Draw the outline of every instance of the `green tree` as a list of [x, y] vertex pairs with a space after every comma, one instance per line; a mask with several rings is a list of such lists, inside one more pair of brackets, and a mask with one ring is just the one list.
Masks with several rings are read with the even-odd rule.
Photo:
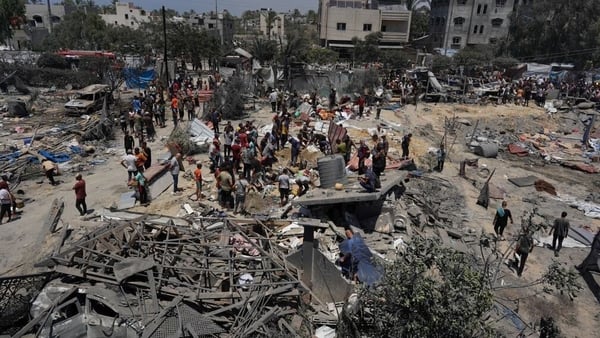
[[327, 48], [316, 47], [310, 49], [307, 54], [307, 61], [310, 63], [323, 65], [328, 64], [335, 63], [339, 59], [339, 55], [337, 52]]
[[46, 38], [45, 43], [47, 49], [56, 50], [61, 48], [99, 50], [104, 49], [109, 49], [109, 45], [106, 32], [107, 26], [104, 20], [96, 13], [86, 13], [80, 9], [76, 11], [66, 15], [61, 23], [55, 26], [51, 34]]
[[382, 32], [375, 32], [367, 35], [363, 41], [356, 37], [352, 38], [352, 44], [354, 45], [353, 52], [353, 58], [354, 62], [373, 62], [378, 60], [380, 55], [379, 43], [382, 37]]
[[307, 18], [306, 22], [309, 24], [317, 24], [318, 20], [318, 14], [313, 10], [309, 10], [307, 13]]
[[509, 36], [507, 44], [507, 51], [513, 56], [523, 61], [527, 61], [547, 63], [556, 62], [571, 62], [582, 68], [589, 61], [597, 64], [600, 60], [600, 52], [597, 47], [600, 42], [600, 1], [576, 0], [567, 1], [555, 0], [528, 2], [524, 5], [517, 6], [510, 19]]
[[429, 27], [430, 11], [426, 9], [421, 9], [412, 11], [409, 40], [412, 41], [418, 39], [427, 35], [429, 31]]
[[0, 43], [3, 43], [13, 37], [13, 33], [14, 29], [18, 28], [24, 21], [25, 9], [25, 0], [0, 0]]
[[259, 63], [264, 64], [268, 63], [274, 60], [278, 50], [277, 42], [272, 40], [259, 39], [258, 37], [254, 39], [253, 43], [250, 47], [250, 51]]
[[359, 300], [364, 314], [353, 319], [353, 323], [349, 324], [350, 320], [346, 320], [344, 327], [359, 326], [361, 334], [374, 337], [479, 337], [487, 335], [492, 329], [484, 319], [484, 315], [492, 308], [493, 296], [487, 277], [477, 270], [477, 261], [470, 257], [453, 249], [441, 247], [439, 242], [431, 239], [414, 238], [399, 258], [392, 263], [386, 264], [383, 278], [377, 287], [360, 289]]
[[270, 10], [266, 13], [262, 13], [261, 15], [263, 15], [265, 19], [267, 32], [265, 32], [269, 40], [271, 39], [271, 32], [273, 28], [276, 21], [280, 19], [275, 11]]

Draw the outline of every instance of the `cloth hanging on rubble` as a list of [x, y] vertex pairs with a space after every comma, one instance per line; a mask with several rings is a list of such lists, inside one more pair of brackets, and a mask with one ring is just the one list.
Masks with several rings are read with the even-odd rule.
[[382, 278], [382, 272], [381, 267], [378, 267], [373, 260], [373, 255], [368, 247], [359, 233], [355, 233], [351, 239], [347, 239], [340, 243], [339, 247], [342, 254], [350, 253], [353, 263], [356, 267], [358, 279], [363, 283], [369, 286], [376, 284]]
[[123, 76], [125, 80], [126, 84], [128, 88], [139, 88], [143, 89], [147, 88], [150, 82], [153, 81], [156, 75], [154, 68], [150, 68], [145, 70], [141, 70], [133, 68], [123, 68]]

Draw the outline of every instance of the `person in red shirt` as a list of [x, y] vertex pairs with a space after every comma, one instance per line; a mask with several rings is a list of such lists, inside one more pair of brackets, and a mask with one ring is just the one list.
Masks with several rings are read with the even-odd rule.
[[77, 174], [75, 178], [76, 182], [72, 188], [75, 192], [76, 200], [76, 207], [82, 217], [87, 213], [87, 207], [85, 199], [86, 197], [86, 184], [84, 179], [83, 179], [81, 174]]
[[238, 138], [240, 142], [240, 146], [243, 148], [247, 148], [249, 146], [248, 141], [248, 137], [246, 132], [244, 128], [241, 128], [238, 134]]
[[242, 147], [241, 147], [239, 138], [236, 138], [233, 145], [231, 145], [231, 149], [233, 161], [233, 172], [237, 172], [239, 169], [239, 165], [241, 158], [241, 151]]

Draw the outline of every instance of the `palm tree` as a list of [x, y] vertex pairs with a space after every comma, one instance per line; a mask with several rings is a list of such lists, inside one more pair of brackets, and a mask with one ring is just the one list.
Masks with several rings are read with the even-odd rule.
[[271, 10], [266, 13], [265, 18], [268, 40], [272, 39], [271, 38], [271, 33], [273, 26], [273, 25], [279, 18], [276, 12]]

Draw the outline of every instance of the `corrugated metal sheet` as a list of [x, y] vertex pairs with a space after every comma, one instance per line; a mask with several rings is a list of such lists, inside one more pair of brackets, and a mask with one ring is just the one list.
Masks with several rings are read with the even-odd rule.
[[343, 127], [332, 122], [329, 126], [328, 134], [328, 138], [330, 143], [333, 147], [338, 139], [341, 140], [347, 135], [347, 129]]
[[199, 145], [203, 145], [212, 142], [214, 135], [214, 131], [207, 126], [204, 122], [198, 119], [194, 119], [190, 125], [188, 133], [189, 133], [191, 137], [190, 139], [195, 143]]

